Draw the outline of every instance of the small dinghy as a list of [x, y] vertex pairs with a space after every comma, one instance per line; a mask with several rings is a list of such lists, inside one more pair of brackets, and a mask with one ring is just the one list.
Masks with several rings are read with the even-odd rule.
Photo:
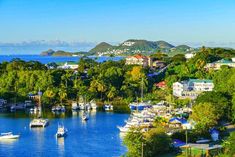
[[82, 116], [82, 120], [85, 121], [87, 121], [89, 119], [87, 114], [85, 112]]
[[58, 129], [56, 135], [57, 138], [64, 137], [66, 136], [68, 131], [64, 126], [60, 125], [59, 124]]

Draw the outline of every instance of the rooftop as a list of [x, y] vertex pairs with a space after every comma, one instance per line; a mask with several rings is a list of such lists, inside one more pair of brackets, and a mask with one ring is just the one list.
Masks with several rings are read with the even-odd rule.
[[221, 63], [225, 64], [234, 63], [232, 61], [224, 59], [220, 59], [222, 60], [219, 60], [213, 63]]
[[135, 54], [137, 55], [127, 57], [130, 58], [134, 57], [138, 59], [145, 58], [149, 58], [140, 54]]
[[190, 79], [189, 78], [188, 83], [213, 83], [213, 81], [212, 80], [204, 79]]

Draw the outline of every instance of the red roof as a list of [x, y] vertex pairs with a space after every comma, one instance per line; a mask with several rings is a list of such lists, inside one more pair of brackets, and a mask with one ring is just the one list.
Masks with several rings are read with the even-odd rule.
[[137, 54], [133, 56], [129, 56], [128, 58], [134, 57], [138, 59], [144, 59], [149, 58], [140, 54]]
[[157, 86], [155, 87], [161, 88], [165, 88], [166, 86], [166, 82], [165, 81], [161, 81], [161, 82], [154, 84]]

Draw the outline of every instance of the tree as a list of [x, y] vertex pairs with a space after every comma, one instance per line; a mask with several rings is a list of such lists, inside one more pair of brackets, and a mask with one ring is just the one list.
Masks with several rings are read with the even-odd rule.
[[231, 157], [235, 155], [235, 146], [234, 148], [235, 144], [235, 132], [232, 132], [228, 138], [228, 139], [223, 142], [224, 152], [224, 154], [228, 155], [228, 157], [230, 157], [231, 155]]
[[48, 87], [46, 91], [44, 92], [43, 96], [47, 98], [48, 98], [48, 102], [46, 103], [51, 103], [53, 98], [57, 95], [56, 94], [55, 90], [49, 87]]
[[165, 132], [164, 128], [160, 127], [156, 127], [158, 128], [154, 128], [144, 133], [141, 132], [141, 128], [132, 128], [130, 132], [127, 133], [124, 138], [124, 143], [127, 147], [128, 149], [127, 156], [130, 157], [138, 157], [142, 156], [142, 152], [144, 157], [151, 157], [160, 156], [164, 153], [165, 153], [170, 150], [169, 149], [171, 141], [169, 137]]
[[67, 93], [65, 88], [63, 86], [61, 89], [60, 87], [58, 94], [60, 98], [61, 106], [63, 101], [67, 96]]
[[127, 157], [140, 157], [142, 152], [142, 145], [145, 141], [144, 140], [144, 136], [142, 132], [141, 134], [141, 129], [139, 128], [131, 128], [131, 129], [125, 136], [123, 142], [126, 146], [128, 150], [127, 155], [126, 153]]
[[235, 94], [234, 92], [232, 99], [232, 119], [235, 124]]
[[210, 103], [214, 106], [216, 110], [216, 114], [218, 115], [219, 119], [224, 119], [222, 118], [229, 119], [231, 117], [231, 113], [230, 112], [231, 108], [231, 104], [229, 100], [230, 98], [229, 96], [224, 94], [220, 92], [214, 91], [210, 91], [212, 92], [206, 92], [198, 96], [196, 100], [196, 104], [206, 102]]
[[108, 92], [107, 96], [108, 98], [109, 99], [115, 98], [114, 97], [117, 93], [117, 92], [116, 88], [112, 86]]
[[217, 124], [218, 116], [216, 113], [216, 110], [214, 106], [210, 103], [205, 102], [207, 103], [203, 103], [195, 104], [193, 107], [193, 112], [191, 116], [190, 117], [192, 120], [196, 122], [196, 126], [195, 127], [197, 132], [202, 133], [202, 134], [208, 132], [208, 130]]
[[146, 143], [145, 142], [144, 151], [144, 156], [147, 157], [155, 157], [160, 156], [164, 153], [168, 152], [169, 150], [170, 145], [171, 141], [170, 137], [166, 134], [164, 128], [160, 127], [156, 127], [158, 128], [154, 128], [144, 134]]

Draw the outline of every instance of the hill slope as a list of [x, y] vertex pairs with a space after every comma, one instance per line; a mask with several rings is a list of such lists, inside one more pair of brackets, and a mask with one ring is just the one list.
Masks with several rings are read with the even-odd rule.
[[137, 53], [140, 53], [148, 55], [152, 54], [158, 51], [160, 51], [166, 53], [170, 55], [172, 53], [184, 53], [188, 52], [189, 49], [192, 49], [189, 46], [185, 45], [175, 46], [165, 41], [152, 41], [142, 40], [130, 39], [128, 40], [127, 40], [117, 46], [114, 46], [107, 43], [103, 42], [99, 44], [94, 48], [89, 51], [90, 52], [96, 55], [129, 55]]

